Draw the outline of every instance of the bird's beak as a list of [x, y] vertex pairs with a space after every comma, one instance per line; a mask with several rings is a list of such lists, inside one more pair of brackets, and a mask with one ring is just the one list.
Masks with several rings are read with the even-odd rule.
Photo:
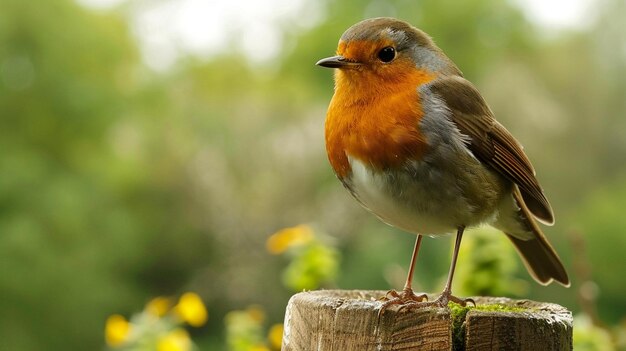
[[338, 55], [339, 56], [334, 56], [322, 59], [317, 62], [316, 65], [328, 68], [345, 68], [359, 66], [361, 65], [361, 62], [351, 61], [346, 58], [342, 56]]

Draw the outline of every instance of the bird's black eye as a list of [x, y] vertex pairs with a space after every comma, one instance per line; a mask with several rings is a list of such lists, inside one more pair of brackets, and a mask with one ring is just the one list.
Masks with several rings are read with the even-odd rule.
[[390, 47], [385, 47], [381, 49], [378, 53], [378, 57], [381, 61], [386, 63], [390, 62], [395, 58], [396, 52], [394, 48], [389, 46]]

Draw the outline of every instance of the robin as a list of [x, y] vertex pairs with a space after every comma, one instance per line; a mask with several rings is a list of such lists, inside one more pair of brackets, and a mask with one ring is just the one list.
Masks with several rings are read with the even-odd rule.
[[[327, 114], [325, 126], [326, 149], [330, 163], [339, 180], [359, 203], [388, 224], [417, 235], [405, 286], [401, 292], [391, 291], [386, 295], [383, 309], [392, 304], [446, 306], [450, 300], [464, 305], [472, 300], [452, 296], [452, 281], [464, 229], [486, 223], [504, 232], [516, 248], [531, 276], [542, 285], [555, 281], [569, 287], [569, 278], [557, 254], [538, 226], [537, 221], [551, 226], [554, 222], [553, 211], [535, 175], [534, 169], [519, 143], [496, 119], [482, 96], [427, 34], [405, 22], [391, 18], [372, 18], [353, 25], [340, 38], [336, 56], [321, 59], [316, 65], [335, 69], [335, 89]], [[435, 301], [428, 302], [425, 294], [415, 294], [411, 288], [414, 266], [423, 235], [438, 236], [455, 232], [457, 236], [445, 289]]]

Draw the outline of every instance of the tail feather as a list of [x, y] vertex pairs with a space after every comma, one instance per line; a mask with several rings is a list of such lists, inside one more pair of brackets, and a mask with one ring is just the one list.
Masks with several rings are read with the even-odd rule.
[[516, 187], [512, 195], [520, 208], [519, 214], [521, 219], [528, 228], [534, 234], [534, 238], [527, 240], [523, 240], [507, 233], [507, 235], [514, 245], [522, 258], [527, 269], [533, 278], [541, 284], [546, 285], [550, 283], [554, 280], [567, 287], [570, 285], [569, 277], [559, 257], [537, 224], [525, 203], [518, 189]]

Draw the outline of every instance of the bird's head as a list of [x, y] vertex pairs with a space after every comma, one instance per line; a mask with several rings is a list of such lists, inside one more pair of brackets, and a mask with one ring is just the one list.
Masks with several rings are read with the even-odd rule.
[[365, 20], [358, 23], [349, 28], [340, 38], [337, 50], [337, 55], [319, 60], [316, 65], [329, 68], [337, 68], [336, 77], [338, 85], [345, 81], [351, 85], [362, 88], [366, 85], [391, 83], [392, 85], [412, 79], [419, 75], [433, 77], [439, 75], [461, 75], [460, 71], [444, 53], [438, 48], [427, 34], [405, 22], [396, 19], [383, 17]]

